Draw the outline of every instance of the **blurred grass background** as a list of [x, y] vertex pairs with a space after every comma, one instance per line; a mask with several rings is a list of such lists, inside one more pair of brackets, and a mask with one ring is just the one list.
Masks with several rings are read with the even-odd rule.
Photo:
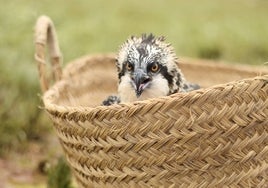
[[185, 56], [221, 60], [228, 62], [234, 62], [261, 65], [268, 61], [268, 1], [262, 0], [205, 0], [201, 1], [187, 0], [172, 0], [168, 1], [162, 0], [147, 1], [127, 0], [110, 1], [100, 0], [75, 0], [66, 1], [62, 0], [54, 1], [44, 0], [40, 1], [32, 0], [18, 0], [8, 1], [0, 0], [1, 4], [0, 11], [0, 111], [0, 156], [5, 156], [12, 151], [24, 151], [29, 141], [46, 142], [46, 137], [51, 131], [51, 123], [38, 106], [41, 105], [38, 77], [36, 65], [33, 59], [34, 50], [33, 31], [36, 19], [43, 14], [50, 16], [54, 22], [59, 39], [61, 49], [64, 56], [64, 64], [85, 54], [94, 53], [116, 52], [120, 44], [131, 35], [139, 35], [145, 32], [151, 32], [157, 35], [164, 35], [174, 47], [178, 56]]

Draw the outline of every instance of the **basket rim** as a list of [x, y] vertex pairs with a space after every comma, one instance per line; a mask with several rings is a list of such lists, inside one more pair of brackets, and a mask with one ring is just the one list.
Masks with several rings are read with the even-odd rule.
[[[76, 106], [63, 106], [56, 104], [53, 100], [59, 96], [60, 92], [60, 88], [64, 88], [68, 83], [68, 79], [63, 79], [60, 81], [55, 83], [49, 90], [44, 93], [43, 98], [44, 107], [51, 115], [55, 117], [67, 119], [70, 121], [91, 121], [96, 118], [99, 119], [107, 118], [104, 114], [113, 114], [113, 117], [119, 117], [122, 112], [125, 117], [129, 117], [140, 111], [140, 109], [144, 108], [148, 108], [149, 111], [151, 106], [157, 105], [160, 107], [167, 101], [171, 102], [175, 102], [181, 100], [186, 100], [191, 99], [193, 102], [204, 95], [214, 92], [220, 91], [228, 87], [233, 87], [237, 84], [242, 84], [249, 83], [255, 80], [263, 81], [268, 83], [268, 73], [264, 71], [264, 75], [259, 76], [250, 78], [243, 79], [221, 84], [218, 84], [207, 88], [203, 88], [193, 91], [186, 93], [176, 93], [168, 96], [164, 96], [145, 100], [126, 103], [115, 104], [110, 106], [98, 106], [94, 107]], [[229, 67], [228, 65], [224, 64], [219, 64], [220, 66]], [[134, 112], [130, 114], [126, 113], [130, 110], [133, 110]], [[234, 66], [230, 66], [234, 68], [239, 68]], [[102, 114], [101, 116], [98, 114]]]

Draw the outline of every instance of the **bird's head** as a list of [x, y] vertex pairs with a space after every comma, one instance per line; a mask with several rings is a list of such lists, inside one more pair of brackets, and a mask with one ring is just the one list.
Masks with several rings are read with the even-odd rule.
[[181, 73], [177, 65], [177, 58], [171, 45], [164, 42], [164, 37], [156, 37], [151, 34], [148, 35], [144, 34], [140, 37], [136, 37], [132, 36], [122, 45], [119, 51], [117, 58], [117, 65], [119, 80], [119, 85], [118, 89], [122, 102], [128, 102], [137, 100], [141, 100], [153, 97], [164, 96], [174, 92], [174, 91], [178, 89], [178, 84], [180, 77]]

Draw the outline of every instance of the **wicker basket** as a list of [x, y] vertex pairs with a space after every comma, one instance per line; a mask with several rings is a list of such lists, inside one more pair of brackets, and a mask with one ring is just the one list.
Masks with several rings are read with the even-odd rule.
[[[105, 97], [116, 92], [117, 84], [117, 79], [114, 54], [103, 54], [86, 56], [75, 60], [66, 66], [62, 74], [60, 66], [60, 52], [53, 24], [48, 17], [42, 16], [37, 21], [35, 38], [36, 50], [35, 58], [39, 64], [40, 82], [44, 94], [43, 101], [47, 112], [52, 120], [69, 164], [78, 183], [82, 187], [217, 187], [268, 187], [268, 67], [233, 66], [185, 59], [181, 60], [180, 67], [190, 81], [199, 83], [203, 89], [183, 94], [179, 93], [169, 96], [139, 102], [115, 105], [107, 107], [99, 105]], [[57, 82], [49, 89], [49, 79], [46, 78], [45, 55], [46, 46], [48, 46], [54, 77]]]

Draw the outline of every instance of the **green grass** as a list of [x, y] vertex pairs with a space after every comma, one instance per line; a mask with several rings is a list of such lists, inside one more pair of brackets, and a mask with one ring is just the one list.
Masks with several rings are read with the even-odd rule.
[[55, 24], [65, 64], [70, 61], [85, 54], [94, 53], [115, 52], [120, 44], [130, 35], [139, 35], [145, 32], [151, 32], [157, 35], [163, 35], [167, 37], [167, 41], [173, 44], [178, 55], [185, 56], [217, 59], [226, 61], [260, 65], [268, 61], [268, 1], [260, 0], [243, 0], [231, 1], [209, 0], [199, 1], [187, 0], [181, 1], [173, 0], [169, 1], [161, 0], [150, 1], [124, 0], [112, 1], [98, 0], [88, 1], [84, 0], [68, 1], [59, 0], [55, 1], [18, 0], [8, 1], [1, 0], [0, 15], [0, 39], [1, 43], [0, 58], [0, 107], [0, 145], [1, 149], [0, 154], [6, 153], [11, 149], [22, 149], [28, 140], [41, 140], [49, 131], [51, 124], [38, 107], [41, 103], [37, 93], [40, 93], [36, 65], [33, 59], [34, 49], [33, 29], [36, 20], [39, 15], [45, 14], [51, 17]]
[[62, 158], [60, 158], [55, 166], [50, 169], [49, 171], [48, 178], [48, 182], [47, 184], [49, 188], [70, 188], [74, 187], [72, 185], [71, 171], [70, 168], [67, 164], [65, 160]]

